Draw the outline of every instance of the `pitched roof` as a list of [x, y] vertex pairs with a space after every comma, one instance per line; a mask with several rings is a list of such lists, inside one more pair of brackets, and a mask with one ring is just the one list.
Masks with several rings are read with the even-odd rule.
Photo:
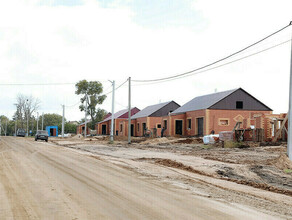
[[[115, 113], [114, 115], [114, 119], [116, 119], [123, 115], [124, 114], [128, 112], [128, 109], [125, 109], [121, 110]], [[108, 121], [112, 119], [112, 118], [111, 114], [110, 116], [104, 119], [103, 121], [99, 122], [100, 123]]]
[[163, 107], [172, 102], [173, 101], [169, 101], [167, 102], [161, 103], [154, 105], [148, 106], [142, 110], [140, 111], [132, 117], [132, 119], [143, 118], [143, 117], [147, 117], [151, 115]]
[[[86, 125], [85, 124], [85, 122], [78, 124], [78, 126]], [[91, 119], [87, 119], [87, 122], [86, 123], [90, 123], [91, 121]]]
[[228, 96], [240, 88], [236, 88], [238, 89], [234, 89], [226, 91], [210, 94], [196, 97], [179, 108], [172, 112], [172, 114], [177, 114], [186, 112], [191, 111], [199, 110], [203, 109], [207, 109], [218, 102], [224, 98]]

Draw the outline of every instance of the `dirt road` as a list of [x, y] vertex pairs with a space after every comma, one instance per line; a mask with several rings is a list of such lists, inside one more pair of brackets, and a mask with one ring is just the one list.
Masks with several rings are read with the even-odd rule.
[[89, 155], [85, 155], [66, 148], [43, 142], [35, 142], [25, 138], [1, 137], [0, 146], [0, 219], [279, 219], [274, 216], [270, 216], [259, 211], [245, 206], [212, 200], [212, 199], [194, 195], [185, 190], [143, 176], [135, 172]]

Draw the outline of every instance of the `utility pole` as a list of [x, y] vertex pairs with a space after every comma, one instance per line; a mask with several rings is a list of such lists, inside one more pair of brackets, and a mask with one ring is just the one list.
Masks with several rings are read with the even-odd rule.
[[62, 138], [64, 138], [64, 133], [65, 119], [64, 121], [65, 115], [65, 105], [62, 105], [63, 109], [63, 113], [62, 122]]
[[36, 130], [38, 134], [38, 126], [39, 128], [38, 124], [39, 118], [39, 113], [37, 111], [37, 126]]
[[5, 137], [7, 134], [7, 120], [6, 118], [5, 129]]
[[29, 118], [28, 120], [29, 116], [28, 105], [28, 99], [25, 101], [27, 101], [26, 104], [27, 118], [27, 135], [26, 135], [28, 138], [28, 132], [29, 134], [28, 128], [29, 130], [28, 124]]
[[[288, 120], [288, 135], [287, 152], [288, 156], [291, 161], [292, 159], [292, 99], [291, 101], [292, 97], [292, 42], [290, 42], [291, 44], [290, 67], [290, 79], [289, 96], [289, 103]], [[290, 25], [292, 25], [292, 21], [291, 20]]]
[[86, 139], [87, 133], [87, 95], [86, 93], [85, 100], [85, 125], [84, 136]]
[[15, 132], [14, 136], [16, 137], [17, 127], [17, 118], [15, 118]]
[[129, 77], [128, 82], [129, 86], [128, 99], [128, 144], [131, 144], [131, 77]]
[[110, 138], [110, 142], [113, 142], [114, 140], [114, 112], [115, 96], [115, 81], [112, 81], [112, 109], [111, 124], [111, 129]]
[[44, 119], [44, 113], [42, 113], [42, 130], [45, 130], [43, 129]]

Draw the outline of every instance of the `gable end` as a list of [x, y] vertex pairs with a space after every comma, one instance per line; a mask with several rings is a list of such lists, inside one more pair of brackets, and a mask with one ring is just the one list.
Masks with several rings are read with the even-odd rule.
[[246, 110], [265, 111], [273, 111], [269, 107], [264, 104], [254, 97], [241, 88], [239, 88], [239, 89], [230, 94], [219, 101], [208, 108], [209, 109], [238, 110]]

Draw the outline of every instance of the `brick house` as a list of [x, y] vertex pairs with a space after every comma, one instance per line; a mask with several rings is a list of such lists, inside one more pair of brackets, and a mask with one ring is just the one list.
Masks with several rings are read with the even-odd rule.
[[165, 126], [162, 122], [161, 120], [163, 116], [167, 116], [167, 115], [175, 110], [181, 106], [177, 104], [177, 103], [173, 101], [168, 101], [170, 102], [166, 102], [154, 105], [149, 106], [145, 108], [136, 114], [132, 117], [133, 121], [131, 122], [132, 126], [133, 134], [135, 136], [144, 136], [146, 130], [150, 130], [154, 136], [160, 136], [161, 132], [161, 128]]
[[[237, 122], [242, 122], [242, 126], [249, 127], [255, 123], [255, 116], [272, 115], [272, 109], [271, 109], [241, 88], [216, 93], [197, 97], [193, 99], [174, 111], [170, 116], [161, 118], [166, 121], [170, 125], [166, 135], [175, 136], [201, 136], [209, 134], [213, 131], [217, 134], [222, 131], [232, 131]], [[264, 126], [262, 123], [260, 126]]]
[[[77, 125], [76, 133], [79, 134], [84, 134], [85, 126], [85, 122], [82, 123]], [[87, 129], [87, 134], [90, 134], [91, 129], [89, 128], [88, 123], [92, 122], [91, 121], [90, 119], [88, 120], [87, 121], [87, 127], [86, 131]], [[110, 115], [111, 117], [111, 113], [108, 113], [104, 118], [104, 119], [109, 117]], [[97, 123], [95, 126], [95, 130], [99, 129], [98, 128]]]
[[[77, 126], [77, 134], [81, 134], [84, 135], [85, 127], [85, 122], [82, 123]], [[90, 121], [92, 120], [88, 120], [87, 123], [86, 131], [87, 129], [86, 135], [90, 134], [91, 129], [89, 128], [88, 123], [92, 122]]]
[[[104, 120], [112, 115], [110, 112], [106, 114], [103, 118], [103, 120]], [[95, 126], [95, 130], [98, 131], [98, 123], [96, 123]]]
[[[114, 114], [114, 135], [121, 135], [120, 132], [124, 133], [123, 129], [122, 127], [122, 131], [120, 131], [120, 127], [119, 126], [121, 122], [127, 121], [128, 117], [128, 109], [124, 109], [119, 111]], [[97, 128], [97, 134], [102, 135], [110, 135], [110, 131], [111, 123], [112, 116], [110, 116], [98, 123]], [[140, 111], [138, 108], [135, 107], [131, 109], [131, 116], [135, 114]]]

